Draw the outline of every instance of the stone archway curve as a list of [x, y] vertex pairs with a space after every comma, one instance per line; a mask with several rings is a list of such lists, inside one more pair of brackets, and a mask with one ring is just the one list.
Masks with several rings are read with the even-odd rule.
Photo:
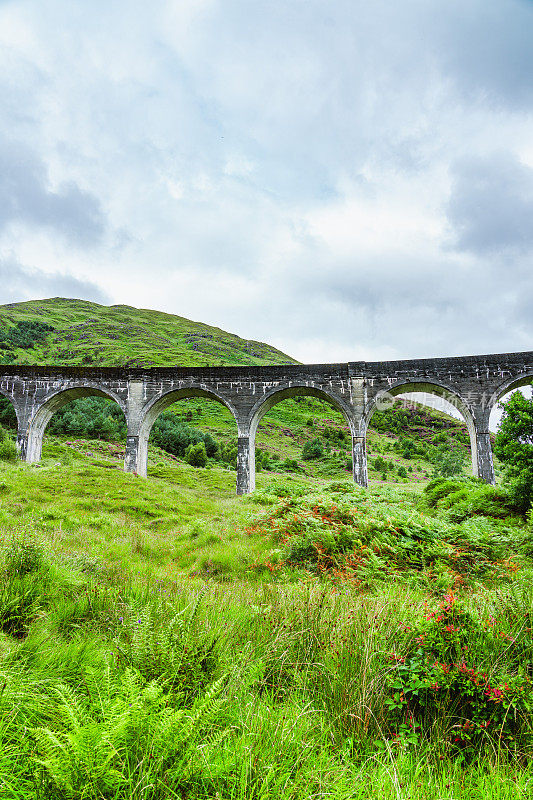
[[145, 477], [147, 473], [148, 442], [151, 429], [157, 418], [164, 410], [174, 403], [180, 400], [196, 397], [201, 397], [218, 402], [229, 410], [235, 420], [238, 429], [238, 415], [231, 402], [220, 393], [215, 390], [195, 384], [177, 389], [170, 389], [149, 401], [142, 409], [138, 429], [137, 473], [141, 476]]
[[328, 402], [343, 414], [352, 435], [355, 435], [355, 430], [352, 410], [342, 399], [321, 386], [310, 382], [295, 383], [291, 382], [274, 388], [264, 394], [254, 405], [248, 415], [246, 423], [246, 429], [250, 436], [255, 437], [259, 423], [269, 410], [282, 401], [289, 398], [299, 396], [313, 396]]
[[532, 372], [526, 373], [520, 376], [508, 379], [499, 385], [488, 401], [488, 412], [490, 415], [491, 412], [501, 399], [505, 395], [521, 387], [533, 384], [533, 370]]
[[7, 391], [1, 388], [0, 389], [0, 396], [3, 397], [9, 401], [13, 407], [16, 416], [17, 422], [17, 428], [20, 428], [22, 419], [23, 419], [23, 414], [21, 410], [18, 406], [13, 396]]
[[399, 395], [414, 392], [425, 392], [446, 400], [452, 404], [462, 415], [467, 427], [470, 439], [473, 474], [478, 475], [478, 461], [476, 431], [473, 413], [468, 404], [455, 389], [439, 381], [397, 381], [386, 389], [378, 393], [372, 400], [363, 418], [364, 432], [365, 436], [373, 414], [379, 409], [380, 401], [384, 401], [387, 396], [395, 397]]
[[243, 427], [239, 429], [239, 459], [242, 465], [242, 483], [239, 487], [239, 475], [237, 493], [246, 493], [253, 490], [255, 486], [255, 439], [258, 426], [261, 420], [271, 408], [286, 399], [298, 396], [313, 396], [328, 402], [342, 413], [348, 425], [353, 441], [356, 434], [353, 411], [343, 399], [316, 383], [310, 381], [292, 382], [279, 384], [263, 394], [253, 405], [244, 422]]
[[29, 419], [27, 430], [26, 462], [33, 463], [40, 461], [42, 446], [42, 439], [46, 428], [54, 413], [70, 402], [83, 397], [98, 396], [115, 402], [127, 416], [124, 401], [112, 390], [97, 383], [79, 382], [66, 388], [60, 387], [47, 394], [42, 400], [36, 410]]

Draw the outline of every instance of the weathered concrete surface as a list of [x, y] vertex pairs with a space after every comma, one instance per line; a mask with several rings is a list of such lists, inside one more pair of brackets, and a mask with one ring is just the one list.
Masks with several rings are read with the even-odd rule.
[[155, 419], [168, 406], [179, 399], [201, 396], [216, 400], [226, 406], [235, 418], [238, 432], [237, 493], [242, 494], [252, 491], [255, 485], [255, 435], [260, 421], [271, 407], [285, 398], [297, 395], [313, 395], [327, 400], [343, 413], [351, 430], [354, 482], [367, 486], [366, 431], [374, 411], [388, 406], [396, 395], [414, 391], [431, 393], [451, 401], [464, 416], [470, 434], [474, 474], [491, 483], [495, 482], [488, 425], [490, 413], [503, 394], [533, 380], [533, 352], [387, 362], [350, 362], [343, 364], [252, 367], [184, 368], [104, 368], [1, 366], [0, 392], [13, 402], [18, 421], [18, 444], [21, 457], [30, 462], [39, 461], [44, 431], [52, 415], [63, 405], [78, 397], [97, 395], [115, 400], [125, 413], [128, 429], [125, 470], [146, 476], [148, 438]]

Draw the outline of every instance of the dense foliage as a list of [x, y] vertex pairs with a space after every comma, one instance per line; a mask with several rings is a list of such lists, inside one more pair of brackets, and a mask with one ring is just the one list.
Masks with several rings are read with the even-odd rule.
[[296, 496], [270, 500], [273, 507], [250, 526], [249, 534], [266, 536], [273, 544], [269, 557], [256, 565], [257, 569], [283, 575], [289, 570], [299, 569], [313, 574], [343, 579], [364, 587], [402, 574], [416, 580], [419, 585], [444, 591], [471, 584], [478, 580], [501, 580], [515, 567], [506, 561], [511, 550], [518, 559], [527, 560], [533, 553], [533, 532], [530, 528], [520, 531], [509, 522], [511, 501], [506, 491], [474, 480], [454, 480], [436, 479], [429, 484], [417, 508], [390, 495], [387, 503], [376, 503], [370, 494], [347, 483], [334, 484], [329, 492], [302, 491]]
[[[10, 327], [4, 328], [0, 328], [0, 350], [10, 351], [14, 348], [31, 349], [37, 344], [42, 342], [55, 327], [38, 320], [23, 320]], [[8, 354], [4, 354], [4, 363], [10, 363], [6, 359]], [[13, 357], [13, 353], [9, 353], [8, 357]]]
[[126, 426], [124, 414], [116, 403], [97, 397], [88, 397], [75, 400], [59, 409], [51, 418], [48, 428], [49, 433], [56, 434], [65, 434], [69, 436], [91, 439], [101, 439], [105, 441], [112, 441], [125, 438], [126, 432]]
[[155, 420], [149, 440], [167, 452], [179, 457], [184, 458], [189, 447], [202, 443], [206, 454], [208, 458], [220, 458], [219, 444], [209, 433], [205, 433], [183, 423], [173, 414], [169, 412], [164, 412]]
[[515, 505], [520, 511], [525, 512], [531, 507], [533, 500], [533, 399], [528, 399], [520, 392], [514, 392], [506, 403], [502, 404], [503, 412], [495, 442], [495, 455], [505, 464], [506, 477], [510, 485], [510, 489]]

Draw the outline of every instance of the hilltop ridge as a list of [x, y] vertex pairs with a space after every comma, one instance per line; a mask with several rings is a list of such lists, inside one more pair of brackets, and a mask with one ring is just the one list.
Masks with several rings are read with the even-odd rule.
[[121, 305], [104, 306], [94, 302], [59, 297], [0, 305], [0, 329], [6, 329], [24, 322], [37, 320], [54, 328], [30, 348], [2, 344], [2, 362], [39, 365], [49, 364], [87, 366], [197, 366], [295, 364], [296, 360], [266, 343], [245, 339], [216, 327], [164, 312]]

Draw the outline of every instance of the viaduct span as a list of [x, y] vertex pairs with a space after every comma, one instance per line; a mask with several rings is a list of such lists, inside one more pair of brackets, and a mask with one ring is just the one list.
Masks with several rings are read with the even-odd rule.
[[236, 421], [238, 434], [237, 494], [252, 492], [255, 485], [255, 435], [262, 417], [278, 402], [297, 395], [312, 395], [326, 400], [343, 413], [351, 431], [354, 481], [361, 486], [367, 486], [366, 433], [374, 410], [387, 407], [395, 395], [411, 392], [425, 392], [444, 398], [453, 404], [464, 417], [470, 436], [474, 474], [491, 484], [495, 481], [489, 432], [489, 413], [504, 394], [533, 380], [533, 351], [521, 353], [381, 362], [350, 362], [342, 364], [199, 368], [101, 368], [10, 366], [0, 366], [0, 393], [12, 401], [18, 419], [18, 447], [22, 458], [30, 463], [39, 462], [44, 431], [54, 412], [74, 399], [90, 395], [100, 396], [116, 401], [125, 414], [128, 430], [124, 470], [146, 477], [148, 440], [152, 424], [165, 408], [180, 399], [201, 396], [218, 401], [229, 409]]

